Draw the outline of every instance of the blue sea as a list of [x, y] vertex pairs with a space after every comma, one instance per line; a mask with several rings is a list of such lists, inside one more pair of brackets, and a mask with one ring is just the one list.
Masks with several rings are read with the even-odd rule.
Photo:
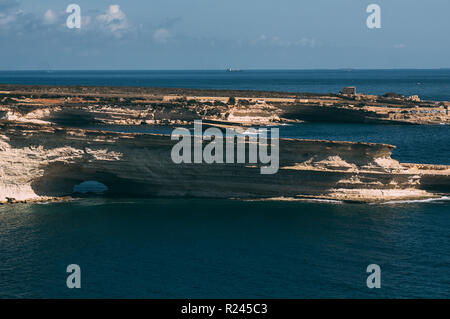
[[368, 94], [383, 94], [389, 92], [394, 92], [405, 95], [417, 95], [426, 100], [445, 100], [450, 101], [450, 69], [441, 69], [439, 70], [245, 70], [241, 72], [226, 72], [222, 70], [182, 71], [42, 71], [0, 71], [0, 83], [16, 84], [55, 85], [129, 86], [158, 87], [180, 88], [260, 90], [271, 91], [327, 93], [337, 93], [345, 86], [356, 86], [358, 91]]
[[[65, 203], [0, 205], [0, 297], [7, 298], [450, 298], [450, 198], [433, 200], [367, 205], [332, 202], [271, 202], [203, 199], [126, 199], [86, 198]], [[221, 71], [41, 71], [0, 72], [0, 83], [71, 85], [102, 85], [264, 90], [319, 93], [336, 92], [346, 85], [357, 86], [358, 91], [375, 94], [395, 92], [407, 95], [417, 94], [426, 100], [450, 100], [450, 70], [310, 70], [306, 71], [247, 71], [236, 73]], [[393, 157], [403, 162], [450, 164], [450, 126], [416, 126], [312, 123], [280, 127], [281, 135], [287, 137], [378, 142], [396, 145]], [[77, 263], [81, 268], [81, 289], [67, 289], [66, 284], [66, 266]], [[368, 264], [378, 264], [381, 268], [381, 289], [369, 289], [366, 285]], [[103, 127], [110, 130], [170, 133], [170, 127]]]

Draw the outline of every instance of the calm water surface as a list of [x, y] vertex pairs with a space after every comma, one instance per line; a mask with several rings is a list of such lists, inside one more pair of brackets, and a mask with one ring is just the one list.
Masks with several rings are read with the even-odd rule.
[[[21, 205], [0, 207], [0, 297], [46, 297], [203, 298], [260, 298], [389, 297], [401, 298], [424, 297], [450, 298], [450, 234], [449, 201], [384, 205], [362, 205], [294, 202], [248, 202], [219, 200], [159, 199], [134, 201], [118, 200], [85, 199], [76, 202], [41, 205]], [[70, 290], [65, 287], [66, 274], [65, 269], [71, 262], [82, 266], [82, 289]], [[373, 263], [379, 264], [382, 269], [382, 289], [371, 290], [366, 287], [366, 266]]]
[[203, 89], [260, 90], [294, 92], [333, 93], [339, 92], [343, 86], [356, 86], [358, 91], [370, 94], [383, 94], [387, 92], [395, 92], [406, 95], [413, 95], [417, 94], [424, 99], [450, 101], [450, 68], [440, 70], [248, 70], [230, 73], [223, 70], [195, 71], [0, 71], [0, 83], [22, 84], [73, 85], [126, 86], [197, 88]]

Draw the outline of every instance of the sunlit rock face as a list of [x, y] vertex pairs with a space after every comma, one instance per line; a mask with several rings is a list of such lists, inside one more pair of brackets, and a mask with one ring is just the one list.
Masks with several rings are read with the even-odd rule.
[[380, 144], [284, 139], [280, 139], [280, 169], [275, 175], [261, 175], [257, 164], [174, 164], [171, 159], [171, 150], [176, 141], [172, 141], [169, 136], [148, 134], [118, 133], [65, 128], [37, 124], [0, 121], [0, 202], [36, 201], [73, 195], [84, 181], [95, 181], [102, 184], [104, 189], [97, 184], [93, 189], [102, 190], [102, 196], [123, 197], [198, 197], [221, 198], [319, 198], [366, 202], [399, 199], [412, 199], [433, 197], [448, 192], [450, 170], [448, 166], [401, 164], [389, 157], [394, 146]]

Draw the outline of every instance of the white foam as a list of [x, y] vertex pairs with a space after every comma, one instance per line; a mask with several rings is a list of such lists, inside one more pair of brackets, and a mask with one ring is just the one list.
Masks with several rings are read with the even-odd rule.
[[301, 201], [312, 202], [320, 202], [324, 203], [339, 204], [344, 204], [344, 202], [339, 200], [335, 200], [319, 199], [304, 199]]
[[424, 203], [440, 201], [449, 201], [450, 199], [450, 197], [446, 196], [442, 196], [444, 197], [433, 198], [417, 200], [408, 200], [390, 201], [382, 203], [383, 204], [401, 204], [420, 203]]
[[306, 202], [319, 202], [323, 203], [340, 204], [344, 204], [344, 202], [339, 200], [327, 199], [304, 198], [285, 197], [274, 197], [272, 198], [249, 199], [244, 199], [244, 201], [282, 201], [293, 202], [297, 201]]

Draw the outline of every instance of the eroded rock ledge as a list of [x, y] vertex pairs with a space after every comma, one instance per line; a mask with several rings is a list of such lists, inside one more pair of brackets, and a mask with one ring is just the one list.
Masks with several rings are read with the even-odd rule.
[[174, 143], [169, 136], [149, 134], [119, 133], [58, 127], [39, 124], [0, 121], [0, 202], [37, 201], [63, 197], [72, 195], [74, 186], [88, 180], [98, 181], [109, 187], [104, 196], [141, 197], [185, 197], [234, 198], [274, 198], [279, 197], [332, 199], [361, 202], [374, 202], [394, 200], [430, 198], [450, 193], [450, 166], [432, 165], [402, 164], [390, 157], [393, 146], [384, 144], [287, 139], [280, 139], [280, 169], [276, 175], [261, 175], [258, 167], [245, 164], [173, 164], [170, 154]]
[[219, 122], [223, 124], [252, 125], [300, 122], [340, 122], [391, 124], [450, 124], [449, 101], [413, 101], [409, 99], [367, 95], [348, 96], [336, 94], [290, 93], [276, 92], [234, 91], [124, 87], [67, 87], [12, 85], [0, 85], [0, 119], [28, 123], [52, 123], [72, 127], [89, 126], [95, 124], [117, 125], [166, 124], [172, 125], [189, 124], [196, 119]]

